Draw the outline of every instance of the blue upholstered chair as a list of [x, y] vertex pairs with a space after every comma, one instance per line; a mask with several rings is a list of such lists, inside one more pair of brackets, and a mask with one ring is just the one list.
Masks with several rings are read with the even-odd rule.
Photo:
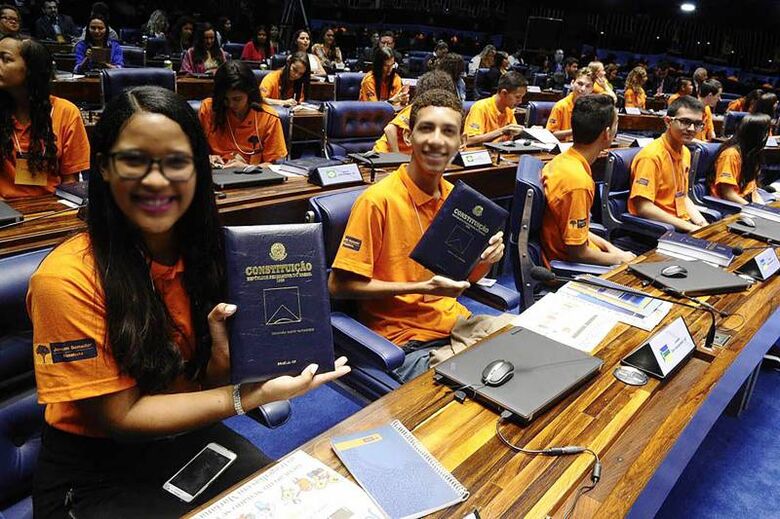
[[122, 44], [131, 45], [135, 45], [140, 43], [142, 35], [140, 29], [136, 28], [119, 28], [119, 39]]
[[244, 44], [240, 43], [226, 43], [221, 47], [232, 59], [239, 60], [243, 51]]
[[471, 108], [475, 102], [476, 101], [464, 101], [463, 104], [464, 118], [468, 116], [469, 113]]
[[490, 96], [493, 94], [489, 91], [480, 89], [480, 84], [481, 86], [483, 76], [488, 73], [489, 69], [487, 68], [480, 68], [475, 72], [474, 79], [474, 99], [479, 100]]
[[271, 72], [271, 70], [269, 69], [253, 69], [252, 71], [256, 78], [259, 86], [265, 76]]
[[107, 69], [101, 70], [101, 81], [103, 101], [104, 106], [111, 100], [125, 90], [131, 87], [153, 85], [163, 87], [175, 92], [176, 90], [176, 74], [171, 70], [163, 68], [133, 68], [129, 69]]
[[709, 186], [707, 182], [707, 176], [712, 171], [715, 166], [715, 157], [722, 144], [719, 143], [694, 143], [690, 146], [692, 157], [691, 168], [689, 174], [689, 196], [696, 203], [718, 211], [724, 214], [732, 214], [741, 212], [741, 205], [709, 194]]
[[343, 101], [352, 100], [357, 101], [359, 98], [361, 84], [364, 74], [360, 72], [341, 72], [335, 74], [334, 85], [334, 101]]
[[[539, 159], [528, 155], [523, 155], [520, 159], [516, 172], [515, 188], [510, 217], [510, 233], [508, 246], [513, 269], [515, 285], [522, 298], [522, 309], [526, 309], [533, 304], [537, 290], [537, 282], [531, 278], [530, 273], [533, 266], [543, 266], [540, 235], [546, 203], [541, 177], [541, 172], [544, 165]], [[555, 260], [550, 265], [555, 273], [567, 276], [585, 273], [599, 275], [609, 271], [611, 267]], [[591, 231], [602, 235], [604, 230], [599, 224], [591, 222]]]
[[408, 55], [408, 69], [410, 77], [417, 77], [421, 75], [426, 72], [426, 65], [428, 61], [434, 54], [429, 52], [422, 53], [419, 55], [412, 55], [411, 52]]
[[531, 83], [532, 85], [537, 86], [544, 88], [546, 87], [549, 76], [547, 73], [537, 73], [532, 74]]
[[713, 113], [718, 114], [725, 114], [729, 103], [733, 100], [730, 99], [722, 98], [717, 102], [715, 109], [714, 107]]
[[146, 53], [145, 49], [139, 47], [122, 45], [124, 68], [142, 68], [146, 66]]
[[[402, 350], [392, 343], [374, 332], [352, 317], [354, 308], [350, 302], [336, 301], [331, 316], [335, 346], [338, 352], [348, 356], [352, 370], [345, 378], [345, 382], [369, 398], [375, 399], [398, 387], [400, 383], [389, 373], [402, 365], [404, 358]], [[325, 245], [327, 265], [332, 265], [341, 242], [353, 204], [365, 188], [359, 187], [354, 189], [312, 197], [309, 201], [310, 210], [307, 214], [307, 221], [322, 223]], [[488, 305], [501, 311], [517, 312], [520, 299], [519, 294], [496, 283], [493, 287], [487, 288], [475, 286], [466, 293], [467, 297], [461, 301], [468, 307], [475, 301]]]
[[322, 145], [326, 157], [345, 156], [350, 153], [367, 151], [371, 149], [376, 141], [383, 133], [384, 127], [391, 121], [395, 114], [392, 106], [385, 102], [334, 101], [325, 103], [325, 117], [324, 124], [325, 132]]
[[525, 126], [545, 126], [546, 124], [552, 109], [555, 104], [554, 102], [540, 101], [530, 101], [526, 109], [526, 117]]
[[146, 42], [146, 53], [149, 58], [155, 58], [158, 56], [163, 55], [168, 53], [168, 44], [166, 38], [149, 38]]
[[734, 134], [739, 124], [744, 116], [748, 114], [748, 112], [740, 112], [732, 111], [726, 113], [724, 117], [724, 136], [730, 136]]
[[286, 53], [277, 53], [271, 57], [270, 62], [270, 68], [274, 70], [284, 67], [286, 63], [288, 56]]

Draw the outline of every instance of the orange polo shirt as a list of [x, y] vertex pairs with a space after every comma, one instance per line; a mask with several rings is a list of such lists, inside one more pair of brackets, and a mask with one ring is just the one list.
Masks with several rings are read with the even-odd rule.
[[64, 177], [90, 169], [90, 146], [79, 109], [72, 102], [50, 95], [52, 107], [51, 115], [53, 132], [56, 138], [58, 171], [38, 172], [33, 178], [40, 177], [42, 185], [23, 184], [21, 178], [17, 180], [16, 169], [16, 151], [26, 153], [29, 149], [31, 124], [22, 125], [12, 115], [13, 134], [18, 142], [19, 150], [12, 138], [13, 157], [3, 161], [0, 177], [0, 199], [7, 199], [36, 196], [53, 193]]
[[595, 185], [590, 166], [584, 157], [572, 147], [552, 159], [542, 170], [542, 180], [546, 201], [546, 206], [541, 227], [541, 240], [544, 258], [547, 265], [553, 260], [570, 260], [566, 249], [566, 245], [577, 246], [587, 242], [590, 248], [599, 249], [589, 239], [590, 212], [595, 194]]
[[[292, 86], [282, 89], [281, 82], [281, 76], [284, 69], [278, 69], [267, 74], [262, 80], [260, 86], [261, 95], [265, 98], [283, 100], [289, 99], [294, 97], [294, 91]], [[302, 88], [300, 95], [301, 96], [295, 100], [301, 102], [305, 101], [305, 96]]]
[[571, 129], [571, 119], [575, 101], [573, 92], [557, 102], [555, 104], [552, 109], [546, 125], [546, 129], [552, 132], [558, 131], [562, 131]]
[[732, 111], [739, 112], [746, 111], [744, 104], [746, 98], [742, 97], [737, 99], [730, 102], [727, 107], [727, 113]]
[[711, 108], [705, 104], [703, 115], [703, 121], [704, 125], [703, 129], [696, 134], [696, 138], [704, 141], [708, 141], [709, 139], [710, 132], [714, 132], [714, 123]]
[[[407, 166], [403, 165], [394, 172], [362, 193], [352, 208], [342, 242], [332, 267], [367, 278], [396, 282], [411, 282], [429, 280], [434, 274], [411, 259], [409, 255], [443, 204], [454, 186], [441, 178], [439, 186], [440, 196], [437, 200], [423, 191], [409, 177]], [[418, 294], [407, 294], [359, 301], [360, 318], [362, 322], [397, 345], [402, 345], [411, 340], [428, 341], [448, 337], [459, 315], [468, 316], [470, 312], [452, 297], [435, 296]]]
[[750, 202], [752, 193], [756, 190], [757, 185], [755, 180], [748, 183], [741, 191], [739, 187], [741, 176], [742, 158], [737, 146], [731, 146], [722, 152], [718, 157], [715, 164], [715, 177], [713, 185], [710, 186], [710, 192], [712, 196], [722, 198], [720, 186], [725, 185], [732, 185], [737, 191], [738, 195]]
[[[75, 434], [93, 437], [107, 437], [106, 433], [92, 416], [85, 413], [75, 402], [85, 399], [119, 392], [136, 386], [136, 380], [121, 371], [114, 358], [106, 336], [106, 305], [87, 234], [81, 233], [65, 241], [45, 258], [31, 279], [27, 296], [27, 310], [33, 324], [33, 356], [39, 403], [46, 404], [45, 422], [61, 430]], [[150, 269], [151, 279], [157, 291], [161, 296], [178, 331], [171, 331], [171, 337], [185, 360], [192, 358], [195, 347], [195, 339], [191, 319], [189, 298], [183, 286], [184, 265], [181, 259], [175, 266], [166, 266], [152, 262]], [[181, 377], [170, 387], [171, 393], [200, 390], [199, 384]]]
[[[507, 107], [503, 111], [499, 110], [497, 104], [495, 96], [490, 97], [476, 101], [472, 106], [465, 121], [465, 131], [468, 137], [482, 135], [504, 127], [509, 124], [517, 124], [514, 109]], [[507, 140], [512, 136], [506, 135], [502, 135], [493, 141], [500, 141]]]
[[681, 97], [681, 94], [677, 93], [675, 93], [670, 96], [667, 101], [667, 106], [669, 106], [676, 100], [680, 97]]
[[634, 107], [642, 109], [646, 109], [646, 94], [644, 90], [636, 91], [632, 89], [627, 89], [624, 91], [625, 107]]
[[[257, 164], [274, 161], [287, 155], [287, 151], [282, 126], [276, 111], [268, 105], [262, 105], [263, 111], [259, 112], [251, 109], [243, 120], [239, 120], [227, 109], [227, 127], [221, 132], [212, 127], [213, 107], [213, 98], [206, 98], [201, 104], [198, 116], [206, 134], [210, 149], [210, 154], [219, 156], [226, 160], [232, 159], [236, 153], [240, 153], [248, 164]], [[255, 149], [251, 139], [258, 139], [258, 144]], [[254, 148], [257, 152], [253, 153]]]
[[688, 188], [688, 176], [691, 160], [690, 152], [686, 146], [682, 146], [681, 151], [675, 151], [671, 146], [665, 133], [641, 150], [634, 159], [631, 165], [631, 184], [628, 208], [631, 214], [637, 215], [635, 199], [641, 197], [649, 200], [666, 212], [670, 214], [686, 220], [690, 219], [685, 204]]
[[386, 101], [400, 92], [403, 86], [400, 76], [396, 73], [393, 78], [391, 87], [389, 93], [385, 80], [382, 81], [380, 92], [378, 94], [373, 73], [370, 72], [365, 74], [361, 82], [359, 97], [359, 101]]
[[[400, 153], [411, 154], [412, 150], [411, 145], [406, 143], [403, 136], [404, 131], [410, 129], [409, 124], [409, 119], [412, 106], [410, 103], [400, 111], [389, 124], [394, 126], [396, 132], [399, 150]], [[391, 150], [386, 136], [384, 133], [375, 143], [373, 151], [381, 153], [389, 153]]]

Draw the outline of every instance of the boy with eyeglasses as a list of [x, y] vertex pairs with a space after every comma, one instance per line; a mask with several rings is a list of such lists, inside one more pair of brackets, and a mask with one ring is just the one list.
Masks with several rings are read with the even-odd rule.
[[688, 195], [688, 177], [691, 161], [690, 151], [685, 145], [691, 143], [699, 131], [704, 127], [703, 116], [704, 108], [701, 102], [689, 96], [683, 96], [674, 101], [668, 109], [664, 120], [667, 129], [663, 135], [641, 150], [634, 159], [631, 165], [631, 186], [628, 205], [629, 213], [648, 219], [673, 225], [680, 232], [691, 232], [707, 224], [705, 220]]
[[4, 37], [8, 36], [18, 38], [19, 36], [21, 25], [21, 16], [18, 10], [14, 5], [4, 4], [0, 6], [0, 37]]

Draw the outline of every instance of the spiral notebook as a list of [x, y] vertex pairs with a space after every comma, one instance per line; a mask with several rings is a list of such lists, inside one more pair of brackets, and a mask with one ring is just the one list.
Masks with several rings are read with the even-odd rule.
[[331, 438], [331, 447], [359, 484], [391, 519], [412, 519], [421, 517], [466, 500], [469, 495], [468, 490], [438, 462], [400, 421], [396, 420], [381, 427], [357, 433]]

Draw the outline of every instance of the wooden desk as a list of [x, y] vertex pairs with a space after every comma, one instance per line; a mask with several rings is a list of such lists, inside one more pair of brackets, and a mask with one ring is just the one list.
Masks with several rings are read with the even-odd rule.
[[[717, 308], [742, 315], [745, 321], [732, 317], [725, 324], [736, 329], [726, 347], [709, 352], [700, 350], [672, 377], [663, 383], [653, 379], [644, 387], [631, 387], [617, 381], [611, 374], [620, 359], [651, 334], [619, 324], [593, 353], [605, 361], [601, 374], [528, 425], [504, 424], [501, 431], [514, 443], [532, 448], [566, 445], [585, 445], [597, 451], [603, 463], [602, 479], [594, 490], [581, 498], [574, 517], [652, 517], [708, 431], [780, 333], [780, 276], [744, 292], [708, 298]], [[430, 452], [472, 492], [468, 501], [438, 513], [435, 517], [462, 517], [477, 507], [483, 518], [561, 517], [580, 487], [589, 482], [592, 458], [586, 455], [557, 457], [531, 456], [513, 452], [499, 441], [495, 433], [497, 413], [469, 400], [463, 405], [453, 401], [452, 391], [434, 383], [431, 371], [385, 396], [301, 447], [346, 477], [348, 473], [330, 449], [331, 436], [361, 431], [399, 418]], [[676, 305], [663, 323], [683, 315], [698, 345], [702, 342], [710, 322], [708, 314]], [[697, 235], [730, 244], [756, 245], [754, 241], [729, 234], [722, 222], [701, 230]], [[616, 281], [639, 288], [639, 281], [622, 267], [607, 276]], [[753, 254], [737, 257], [730, 270], [747, 261]]]
[[[50, 82], [51, 94], [60, 97], [67, 99], [77, 104], [83, 103], [102, 104], [102, 96], [100, 80], [98, 77], [84, 77], [77, 79], [55, 79]], [[177, 92], [187, 100], [202, 99], [212, 96], [213, 80], [209, 78], [200, 78], [182, 77], [177, 79]]]

